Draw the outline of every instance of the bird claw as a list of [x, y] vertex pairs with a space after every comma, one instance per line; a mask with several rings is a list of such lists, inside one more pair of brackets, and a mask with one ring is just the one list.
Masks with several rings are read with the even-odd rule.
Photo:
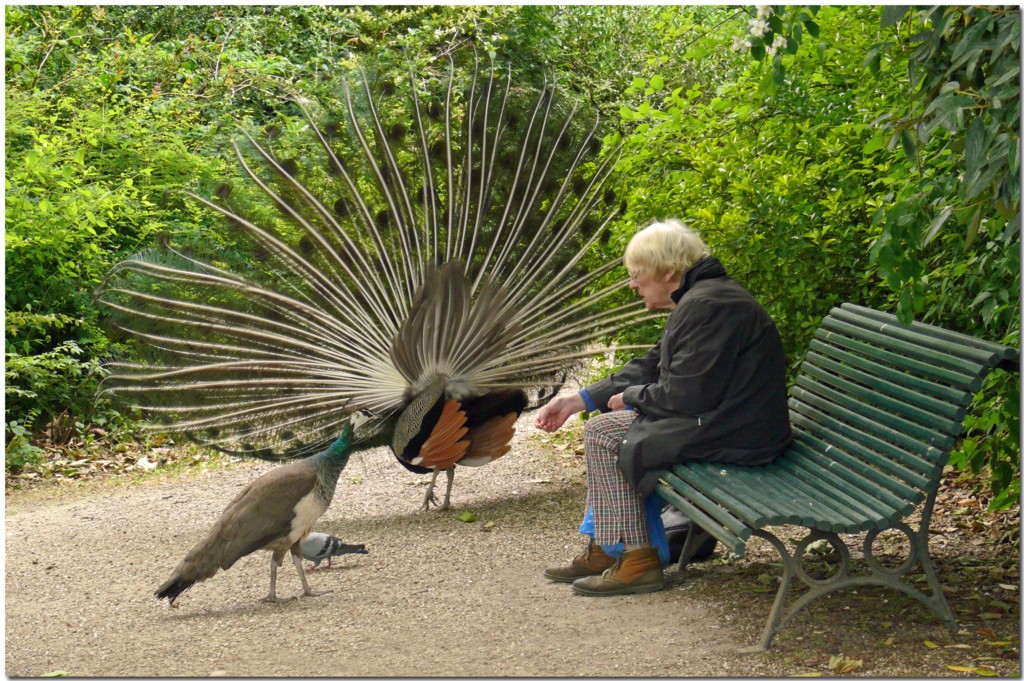
[[304, 596], [309, 597], [315, 597], [331, 593], [331, 590], [315, 591], [311, 590], [303, 593]]
[[432, 505], [437, 506], [438, 502], [432, 490], [428, 490], [424, 498], [424, 501], [421, 507], [421, 511], [429, 511], [431, 506]]
[[269, 595], [263, 599], [262, 598], [262, 602], [271, 603], [281, 603], [288, 602], [295, 599], [297, 597], [279, 598], [273, 595]]

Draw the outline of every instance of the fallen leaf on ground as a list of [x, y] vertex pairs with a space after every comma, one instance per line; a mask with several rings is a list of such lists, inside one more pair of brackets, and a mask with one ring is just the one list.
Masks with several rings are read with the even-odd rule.
[[863, 662], [860, 660], [856, 660], [839, 655], [831, 657], [828, 664], [828, 668], [839, 675], [850, 673], [863, 667]]

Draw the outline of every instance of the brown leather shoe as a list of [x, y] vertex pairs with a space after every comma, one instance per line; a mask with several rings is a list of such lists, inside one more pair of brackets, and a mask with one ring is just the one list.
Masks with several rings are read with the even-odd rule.
[[664, 586], [664, 576], [656, 548], [642, 548], [626, 552], [608, 569], [602, 575], [585, 577], [575, 580], [572, 585], [573, 592], [585, 596], [610, 596], [645, 593], [662, 590]]
[[579, 578], [600, 574], [615, 563], [615, 559], [609, 556], [591, 539], [587, 547], [580, 556], [573, 559], [569, 566], [546, 568], [543, 574], [546, 578], [554, 582], [563, 583], [572, 583]]

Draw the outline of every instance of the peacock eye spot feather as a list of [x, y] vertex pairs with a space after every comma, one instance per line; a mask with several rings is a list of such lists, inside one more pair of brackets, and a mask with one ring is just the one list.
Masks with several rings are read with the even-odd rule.
[[226, 200], [232, 190], [232, 186], [228, 183], [222, 182], [217, 184], [213, 191], [213, 195], [220, 200]]
[[620, 204], [619, 207], [619, 212], [620, 214], [624, 214], [627, 210], [628, 206], [628, 201], [625, 199], [623, 199]]
[[348, 204], [344, 199], [339, 198], [334, 204], [333, 207], [334, 213], [339, 217], [345, 217], [349, 215], [350, 211]]
[[294, 177], [297, 175], [298, 169], [298, 162], [294, 159], [288, 159], [280, 162], [281, 170], [288, 175]]
[[436, 100], [432, 100], [427, 107], [427, 114], [430, 119], [437, 121], [441, 121], [444, 111], [444, 109], [440, 102]]
[[281, 129], [277, 124], [273, 124], [265, 126], [264, 130], [264, 134], [268, 140], [273, 140], [281, 134]]
[[381, 229], [385, 229], [389, 227], [391, 222], [390, 215], [386, 209], [382, 209], [376, 213], [374, 220], [376, 225]]
[[386, 96], [390, 96], [394, 94], [396, 90], [395, 82], [389, 81], [384, 81], [380, 83], [379, 91], [382, 95]]
[[405, 125], [401, 123], [396, 123], [392, 125], [388, 131], [388, 137], [393, 142], [399, 142], [403, 141], [406, 135], [407, 129]]
[[591, 153], [595, 154], [599, 153], [602, 147], [602, 141], [595, 137], [590, 140], [589, 149]]
[[304, 256], [308, 256], [313, 252], [314, 248], [314, 244], [312, 240], [309, 236], [303, 236], [299, 241], [298, 245], [300, 251]]
[[324, 127], [324, 134], [328, 139], [332, 139], [338, 135], [341, 130], [341, 126], [339, 122], [335, 121], [332, 121], [327, 123]]
[[616, 194], [613, 188], [607, 188], [603, 195], [603, 200], [606, 205], [610, 205], [614, 202], [616, 198]]
[[573, 181], [573, 191], [576, 196], [581, 197], [586, 193], [588, 182], [582, 178], [575, 178]]
[[332, 175], [337, 175], [341, 174], [342, 170], [348, 170], [348, 167], [343, 157], [336, 154], [333, 154], [328, 157], [327, 163], [328, 167], [328, 172]]

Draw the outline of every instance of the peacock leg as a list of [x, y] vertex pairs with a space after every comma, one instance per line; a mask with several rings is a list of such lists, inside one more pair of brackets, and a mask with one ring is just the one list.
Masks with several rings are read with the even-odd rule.
[[446, 490], [444, 500], [439, 510], [449, 510], [450, 506], [450, 493], [452, 488], [455, 471], [454, 464], [446, 470], [447, 482]]
[[431, 504], [436, 505], [437, 503], [433, 490], [434, 488], [436, 479], [440, 471], [436, 469], [433, 473], [426, 492], [421, 510], [428, 511]]
[[295, 597], [284, 599], [280, 599], [276, 597], [276, 574], [278, 564], [274, 554], [271, 554], [271, 563], [270, 590], [268, 596], [262, 601], [272, 603], [285, 602], [293, 599]]
[[315, 591], [311, 590], [306, 579], [305, 573], [302, 567], [302, 560], [301, 555], [298, 551], [298, 544], [296, 544], [292, 553], [292, 559], [300, 578], [303, 589], [303, 595], [306, 596], [313, 597], [323, 595], [330, 591]]

